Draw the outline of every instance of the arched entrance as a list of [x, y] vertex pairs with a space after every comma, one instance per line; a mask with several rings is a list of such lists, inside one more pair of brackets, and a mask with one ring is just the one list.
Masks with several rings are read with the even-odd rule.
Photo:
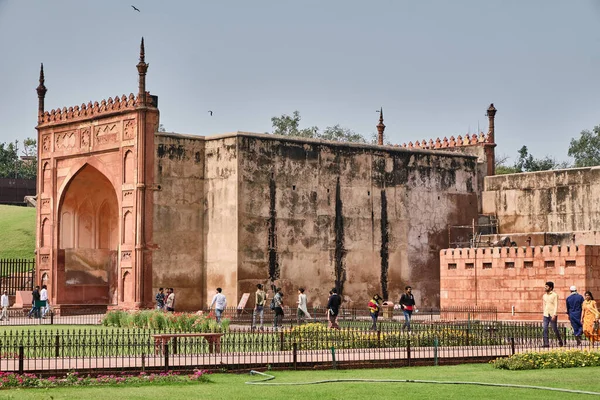
[[112, 184], [102, 173], [90, 165], [86, 165], [74, 176], [66, 188], [58, 209], [59, 233], [58, 243], [59, 251], [57, 275], [58, 290], [57, 294], [59, 303], [68, 304], [116, 304], [117, 279], [116, 275], [119, 234], [118, 201]]

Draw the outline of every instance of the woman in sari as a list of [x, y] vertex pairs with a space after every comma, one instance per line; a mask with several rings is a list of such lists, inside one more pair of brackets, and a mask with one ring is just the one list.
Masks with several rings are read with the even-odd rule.
[[584, 295], [585, 300], [582, 306], [582, 317], [583, 331], [585, 336], [590, 340], [592, 347], [596, 341], [600, 341], [600, 332], [598, 326], [600, 319], [600, 313], [597, 307], [596, 302], [593, 298], [591, 291], [586, 291]]

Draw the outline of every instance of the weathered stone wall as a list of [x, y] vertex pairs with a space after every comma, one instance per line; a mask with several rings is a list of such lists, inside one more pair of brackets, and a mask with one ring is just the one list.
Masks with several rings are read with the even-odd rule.
[[600, 292], [600, 246], [581, 245], [577, 246], [501, 247], [471, 249], [467, 248], [442, 250], [440, 254], [440, 275], [441, 279], [440, 296], [440, 307], [472, 306], [491, 307], [498, 308], [500, 319], [540, 320], [542, 315], [541, 298], [544, 292], [545, 281], [553, 281], [559, 297], [559, 314], [562, 320], [565, 312], [565, 300], [571, 285], [577, 286], [581, 294], [587, 289], [595, 293]]
[[153, 253], [153, 293], [156, 293], [159, 287], [172, 287], [176, 290], [176, 310], [196, 310], [203, 307], [204, 251], [204, 179], [205, 143], [203, 137], [164, 133], [156, 133], [155, 138], [155, 162], [154, 169], [155, 183], [152, 188], [154, 198], [153, 221], [154, 239], [158, 247]]
[[485, 177], [485, 188], [482, 195], [483, 213], [497, 215], [500, 234], [536, 232], [561, 232], [596, 231], [600, 225], [600, 202], [596, 201], [600, 193], [600, 169], [596, 167], [550, 171]]
[[239, 198], [238, 187], [239, 183], [237, 138], [228, 134], [206, 138], [205, 156], [204, 223], [205, 268], [205, 282], [203, 290], [203, 303], [209, 304], [217, 287], [223, 288], [223, 293], [228, 297], [228, 306], [235, 306], [239, 298], [237, 290], [238, 270], [238, 204]]
[[477, 216], [477, 166], [475, 157], [433, 151], [295, 139], [268, 135], [239, 133], [231, 140], [237, 140], [239, 165], [239, 218], [238, 285], [235, 301], [245, 292], [254, 293], [256, 283], [269, 283], [272, 278], [284, 289], [287, 305], [295, 305], [297, 287], [306, 287], [310, 306], [325, 305], [330, 289], [335, 286], [341, 287], [348, 306], [365, 307], [369, 297], [378, 292], [396, 303], [406, 283], [412, 285], [418, 304], [425, 306], [439, 306], [439, 250], [448, 246], [447, 224], [466, 224]]

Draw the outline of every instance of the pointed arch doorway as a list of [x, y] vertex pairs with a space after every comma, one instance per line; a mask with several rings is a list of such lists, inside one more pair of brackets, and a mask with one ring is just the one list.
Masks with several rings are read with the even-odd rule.
[[86, 164], [73, 177], [64, 191], [58, 210], [59, 225], [57, 279], [57, 300], [59, 304], [83, 304], [106, 305], [117, 304], [117, 289], [118, 285], [117, 270], [117, 257], [119, 242], [119, 206], [115, 190], [108, 178], [97, 169]]

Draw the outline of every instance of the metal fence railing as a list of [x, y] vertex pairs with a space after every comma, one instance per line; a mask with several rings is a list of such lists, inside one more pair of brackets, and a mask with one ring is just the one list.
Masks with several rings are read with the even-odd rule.
[[[341, 330], [329, 329], [323, 324], [296, 326], [277, 331], [269, 330], [232, 329], [224, 333], [184, 333], [164, 330], [124, 329], [93, 327], [82, 329], [6, 330], [0, 333], [0, 370], [39, 373], [58, 373], [75, 370], [80, 371], [190, 371], [197, 368], [217, 370], [234, 370], [255, 368], [295, 369], [319, 366], [389, 366], [432, 365], [474, 361], [485, 361], [540, 347], [542, 343], [542, 325], [538, 323], [467, 322], [434, 324], [426, 323], [414, 323], [411, 331], [402, 328], [401, 324], [379, 324], [375, 332], [363, 328], [343, 325]], [[566, 337], [567, 331], [563, 326], [562, 333], [565, 347], [576, 347], [574, 337]], [[559, 344], [551, 335], [551, 346], [555, 347]]]
[[4, 289], [8, 291], [8, 295], [13, 296], [15, 295], [17, 291], [33, 291], [35, 272], [35, 260], [29, 259], [0, 259], [0, 293], [4, 293]]

